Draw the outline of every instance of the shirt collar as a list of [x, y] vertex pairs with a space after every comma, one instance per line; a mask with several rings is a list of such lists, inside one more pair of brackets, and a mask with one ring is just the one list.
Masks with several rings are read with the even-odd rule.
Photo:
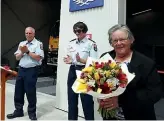
[[31, 42], [28, 42], [26, 39], [26, 44], [30, 44], [28, 43], [33, 44], [37, 41], [36, 40], [35, 37]]
[[[132, 58], [133, 53], [132, 51], [129, 57], [129, 58], [122, 62], [123, 63], [125, 63], [127, 65], [130, 63]], [[118, 62], [116, 61], [115, 59], [116, 63]]]
[[85, 37], [81, 40], [79, 42], [77, 38], [76, 40], [76, 44], [83, 43], [85, 43], [87, 39], [87, 37]]

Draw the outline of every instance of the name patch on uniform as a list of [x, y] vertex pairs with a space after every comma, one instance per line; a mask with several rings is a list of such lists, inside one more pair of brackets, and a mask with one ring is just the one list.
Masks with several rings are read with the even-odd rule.
[[97, 51], [97, 45], [95, 44], [93, 44], [94, 50]]
[[40, 44], [40, 49], [43, 50], [43, 44]]

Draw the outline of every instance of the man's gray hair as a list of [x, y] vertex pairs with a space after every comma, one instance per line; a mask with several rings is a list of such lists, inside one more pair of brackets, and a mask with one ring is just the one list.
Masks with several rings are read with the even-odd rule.
[[27, 29], [31, 29], [35, 35], [35, 29], [34, 28], [29, 26], [30, 27], [26, 27], [25, 31]]
[[115, 25], [108, 30], [108, 34], [109, 38], [108, 39], [110, 44], [112, 44], [112, 35], [115, 31], [119, 30], [125, 32], [127, 35], [127, 40], [135, 41], [133, 40], [135, 40], [133, 35], [129, 28], [128, 27], [128, 26], [122, 24], [119, 24]]

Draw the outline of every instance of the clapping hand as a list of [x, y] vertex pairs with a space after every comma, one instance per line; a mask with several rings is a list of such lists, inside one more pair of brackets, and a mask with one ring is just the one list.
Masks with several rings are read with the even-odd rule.
[[20, 46], [19, 49], [20, 49], [22, 53], [25, 53], [29, 51], [26, 45], [24, 46]]
[[64, 57], [63, 61], [67, 64], [71, 64], [72, 63], [72, 59], [71, 56], [67, 55], [67, 57]]
[[81, 59], [78, 52], [76, 55], [76, 58], [77, 62], [81, 62]]

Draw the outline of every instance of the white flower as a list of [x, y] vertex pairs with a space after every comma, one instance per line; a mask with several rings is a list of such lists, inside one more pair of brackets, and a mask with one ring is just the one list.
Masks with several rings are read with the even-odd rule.
[[87, 85], [91, 87], [95, 87], [95, 80], [89, 80], [89, 82], [87, 82]]
[[116, 84], [117, 86], [119, 82], [119, 80], [115, 78], [110, 78], [112, 79], [107, 79], [107, 83], [112, 83], [115, 88]]

